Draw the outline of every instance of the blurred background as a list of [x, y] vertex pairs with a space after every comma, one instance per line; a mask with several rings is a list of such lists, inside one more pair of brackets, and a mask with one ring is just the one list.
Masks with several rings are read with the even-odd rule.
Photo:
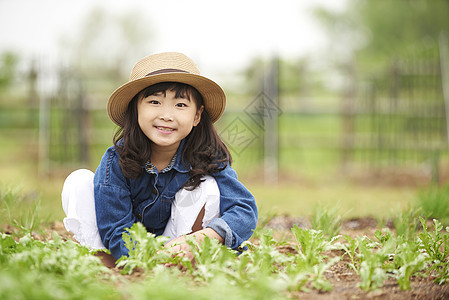
[[[53, 0], [0, 0], [0, 183], [2, 199], [0, 217], [4, 223], [39, 201], [42, 218], [49, 221], [63, 220], [60, 195], [64, 179], [73, 170], [83, 168], [95, 170], [105, 150], [111, 145], [116, 128], [107, 116], [106, 105], [109, 95], [127, 80], [133, 64], [147, 54], [164, 51], [180, 51], [193, 58], [203, 74], [219, 83], [227, 93], [227, 109], [215, 126], [233, 153], [233, 165], [242, 181], [255, 195], [262, 214], [308, 215], [317, 205], [336, 205], [346, 217], [387, 217], [412, 205], [421, 189], [431, 186], [444, 186], [449, 174], [448, 138], [449, 134], [449, 0], [332, 0], [228, 1], [220, 3], [203, 0], [184, 1], [92, 0], [63, 1]], [[20, 197], [11, 202], [4, 200], [13, 192]]]

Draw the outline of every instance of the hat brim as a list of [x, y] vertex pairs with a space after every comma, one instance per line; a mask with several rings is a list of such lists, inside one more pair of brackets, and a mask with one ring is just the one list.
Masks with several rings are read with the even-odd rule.
[[226, 105], [226, 97], [224, 92], [218, 84], [211, 80], [200, 75], [178, 72], [180, 73], [166, 73], [145, 77], [131, 81], [123, 85], [113, 92], [108, 101], [107, 110], [109, 116], [114, 123], [121, 127], [124, 125], [124, 117], [129, 103], [133, 98], [136, 95], [145, 88], [158, 83], [165, 82], [175, 82], [184, 83], [192, 86], [197, 89], [202, 96], [204, 101], [204, 105], [205, 109], [209, 115], [212, 122], [217, 121], [223, 113]]

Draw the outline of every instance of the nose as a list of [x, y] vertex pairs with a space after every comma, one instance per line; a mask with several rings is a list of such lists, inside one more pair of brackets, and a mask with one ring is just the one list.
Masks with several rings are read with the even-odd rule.
[[173, 110], [169, 107], [166, 105], [165, 105], [161, 108], [160, 112], [159, 119], [165, 121], [173, 121]]

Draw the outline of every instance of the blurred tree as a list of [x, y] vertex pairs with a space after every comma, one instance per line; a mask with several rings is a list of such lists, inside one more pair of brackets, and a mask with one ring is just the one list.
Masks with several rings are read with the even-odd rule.
[[16, 74], [16, 70], [18, 62], [18, 58], [16, 54], [11, 52], [5, 52], [1, 54], [0, 55], [0, 91], [2, 92], [8, 89], [11, 85], [12, 84]]
[[149, 50], [148, 48], [151, 41], [151, 30], [147, 20], [139, 11], [131, 10], [122, 12], [118, 15], [114, 15], [99, 7], [88, 13], [78, 32], [73, 37], [65, 37], [63, 41], [63, 46], [71, 58], [70, 64], [86, 82], [88, 86], [95, 82], [96, 87], [107, 85], [107, 89], [110, 93], [110, 86], [116, 86], [124, 82], [127, 78], [129, 74], [130, 68], [138, 58], [147, 54]]
[[432, 47], [437, 43], [440, 32], [449, 30], [449, 0], [398, 0], [394, 1], [380, 0], [348, 0], [346, 11], [335, 12], [320, 8], [316, 10], [316, 15], [327, 30], [331, 42], [330, 49], [333, 53], [332, 58], [338, 63], [346, 63], [355, 58], [360, 71], [364, 72], [368, 70], [376, 72], [384, 69], [385, 65], [390, 63], [393, 56], [406, 56], [412, 54], [418, 49], [422, 49], [426, 47]]

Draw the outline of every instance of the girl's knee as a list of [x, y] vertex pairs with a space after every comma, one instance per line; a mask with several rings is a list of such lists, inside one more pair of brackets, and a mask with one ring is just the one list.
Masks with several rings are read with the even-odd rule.
[[67, 177], [64, 183], [61, 195], [62, 202], [64, 211], [67, 213], [68, 202], [75, 200], [71, 198], [78, 198], [83, 197], [87, 195], [93, 194], [93, 182], [94, 174], [92, 171], [85, 169], [81, 169], [73, 172]]
[[63, 190], [67, 187], [76, 186], [81, 186], [86, 185], [93, 184], [94, 173], [92, 171], [85, 169], [81, 169], [74, 171], [65, 179]]

